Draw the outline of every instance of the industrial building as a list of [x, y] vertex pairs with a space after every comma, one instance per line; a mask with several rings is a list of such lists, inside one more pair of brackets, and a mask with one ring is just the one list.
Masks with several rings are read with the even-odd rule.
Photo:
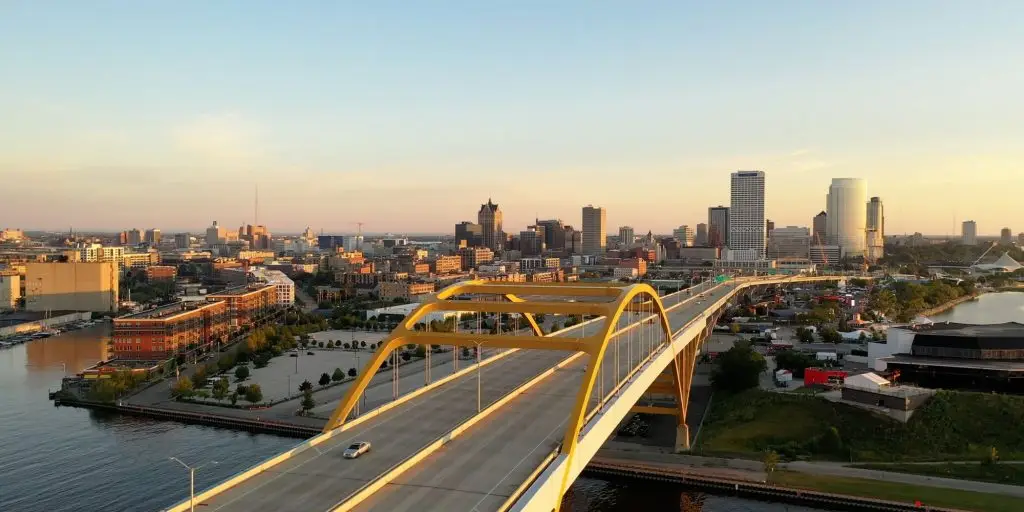
[[118, 306], [119, 274], [116, 261], [105, 262], [71, 262], [27, 263], [25, 285], [26, 311], [70, 311], [117, 312]]
[[1024, 324], [1013, 322], [998, 324], [971, 325], [950, 322], [918, 325], [902, 328], [890, 328], [887, 335], [887, 343], [869, 343], [869, 363], [873, 361], [876, 368], [900, 373], [902, 380], [931, 388], [960, 389], [1018, 393], [1024, 392]]
[[0, 272], [0, 311], [16, 309], [21, 296], [21, 279], [18, 271], [10, 271], [4, 270]]
[[847, 377], [844, 382], [841, 394], [842, 400], [851, 404], [882, 412], [897, 420], [906, 422], [915, 410], [925, 404], [935, 391], [912, 386], [896, 385], [889, 380], [875, 373], [870, 372]]

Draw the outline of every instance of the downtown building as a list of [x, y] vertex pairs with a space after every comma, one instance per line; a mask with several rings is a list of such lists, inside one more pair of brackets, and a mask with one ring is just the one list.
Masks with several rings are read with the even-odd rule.
[[731, 174], [730, 201], [727, 242], [731, 259], [737, 260], [760, 260], [764, 258], [766, 246], [765, 191], [765, 173], [761, 171], [738, 171]]
[[708, 208], [708, 245], [715, 247], [722, 247], [728, 245], [729, 214], [729, 207], [723, 206], [717, 206]]
[[498, 205], [493, 203], [490, 197], [487, 203], [482, 204], [478, 212], [478, 223], [481, 227], [482, 245], [496, 252], [500, 252], [504, 249], [505, 241], [505, 235], [503, 229], [503, 215]]
[[593, 255], [600, 256], [604, 254], [606, 246], [606, 210], [601, 207], [596, 207], [589, 205], [582, 208], [582, 251], [584, 255]]
[[977, 227], [976, 222], [972, 220], [962, 222], [962, 245], [977, 245]]
[[866, 259], [873, 263], [884, 257], [884, 225], [885, 223], [883, 203], [879, 197], [872, 197], [867, 204], [866, 221]]
[[866, 190], [866, 183], [863, 179], [855, 178], [833, 178], [826, 197], [826, 235], [829, 245], [839, 246], [841, 258], [866, 256], [867, 195]]

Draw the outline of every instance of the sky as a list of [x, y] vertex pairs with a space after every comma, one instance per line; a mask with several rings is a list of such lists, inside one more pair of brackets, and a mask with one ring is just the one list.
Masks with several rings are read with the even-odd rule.
[[887, 233], [958, 233], [960, 220], [975, 219], [980, 234], [997, 234], [1004, 225], [1024, 232], [1019, 199], [1024, 177], [1024, 2], [1013, 0], [926, 0], [826, 2], [808, 0], [695, 2], [471, 1], [284, 2], [280, 1], [6, 1], [0, 12], [0, 227], [35, 229], [124, 229], [203, 230], [213, 219], [228, 227], [254, 221], [254, 188], [259, 187], [259, 221], [274, 231], [352, 232], [361, 221], [366, 232], [445, 233], [461, 220], [472, 220], [489, 196], [504, 210], [506, 231], [516, 232], [541, 216], [579, 225], [582, 205], [604, 205], [610, 232], [623, 225], [664, 234], [679, 225], [707, 222], [707, 207], [729, 202], [729, 172], [760, 169], [767, 174], [767, 216], [779, 225], [808, 225], [823, 205], [833, 177], [860, 177], [885, 204]]

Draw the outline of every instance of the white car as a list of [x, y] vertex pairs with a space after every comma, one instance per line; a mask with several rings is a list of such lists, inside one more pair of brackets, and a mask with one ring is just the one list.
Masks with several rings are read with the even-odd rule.
[[357, 442], [350, 445], [343, 453], [343, 457], [347, 459], [353, 459], [357, 458], [371, 450], [371, 443], [367, 442]]

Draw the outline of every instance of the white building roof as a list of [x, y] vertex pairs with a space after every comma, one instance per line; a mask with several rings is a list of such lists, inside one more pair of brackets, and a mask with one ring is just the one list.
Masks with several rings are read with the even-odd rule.
[[872, 391], [876, 391], [890, 386], [889, 381], [875, 373], [869, 373], [871, 372], [847, 377], [844, 381], [844, 387], [847, 387]]
[[996, 262], [989, 264], [982, 264], [974, 265], [974, 267], [983, 270], [991, 270], [1011, 272], [1024, 268], [1020, 263], [1016, 261], [1005, 252]]

